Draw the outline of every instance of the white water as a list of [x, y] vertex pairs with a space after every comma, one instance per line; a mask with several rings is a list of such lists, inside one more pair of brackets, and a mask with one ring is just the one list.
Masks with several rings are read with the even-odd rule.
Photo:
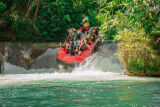
[[[0, 85], [4, 85], [16, 83], [26, 83], [30, 81], [43, 80], [63, 80], [90, 81], [99, 81], [118, 80], [147, 80], [149, 79], [145, 77], [135, 77], [127, 76], [123, 74], [124, 70], [118, 63], [116, 63], [114, 58], [112, 57], [108, 57], [104, 56], [99, 53], [95, 53], [95, 54], [86, 59], [86, 62], [81, 64], [73, 69], [72, 72], [63, 72], [62, 73], [63, 69], [59, 70], [59, 71], [53, 68], [49, 69], [36, 69], [27, 70], [22, 67], [19, 67], [6, 62], [4, 64], [4, 68], [6, 71], [5, 70], [6, 74], [8, 69], [8, 71], [19, 72], [26, 73], [24, 74], [9, 74], [1, 75], [0, 80]], [[26, 74], [27, 73], [33, 72], [36, 70], [37, 72], [38, 73]], [[149, 80], [158, 80], [155, 78], [151, 78]], [[49, 73], [42, 73], [44, 72], [51, 72]]]

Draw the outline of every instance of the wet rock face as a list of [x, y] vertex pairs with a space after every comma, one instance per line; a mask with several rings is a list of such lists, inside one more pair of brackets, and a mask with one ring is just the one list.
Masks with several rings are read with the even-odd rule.
[[[30, 73], [55, 72], [61, 67], [56, 60], [57, 55], [59, 51], [59, 47], [57, 43], [39, 44], [23, 43], [6, 43], [4, 66], [3, 65], [4, 70], [0, 73], [7, 74], [20, 74], [24, 73], [25, 74]], [[93, 62], [93, 64], [96, 63], [96, 64], [102, 71], [106, 71], [106, 70], [110, 71], [114, 71], [117, 72], [117, 71], [122, 69], [119, 65], [119, 61], [115, 55], [116, 52], [118, 48], [117, 45], [117, 43], [112, 43], [112, 41], [108, 41], [103, 44], [99, 45], [96, 50], [95, 55], [96, 56]], [[104, 66], [102, 65], [106, 65], [106, 63], [109, 65], [114, 65], [109, 67], [108, 66]], [[69, 71], [67, 68], [67, 72]]]
[[104, 44], [103, 44], [98, 48], [99, 50], [98, 51], [103, 53], [112, 54], [112, 55], [116, 53], [118, 49], [118, 48], [117, 44], [119, 43], [114, 43], [111, 41], [105, 41]]
[[56, 44], [29, 44], [31, 43], [25, 44], [19, 44], [21, 43], [16, 44], [12, 43], [8, 43], [7, 45], [7, 49], [8, 55], [6, 59], [6, 62], [11, 64], [14, 65], [25, 68], [26, 69], [33, 69], [50, 68], [55, 67], [57, 66], [55, 58], [56, 58], [58, 50], [57, 49], [58, 45]]
[[1, 69], [3, 57], [5, 49], [5, 43], [0, 43], [0, 72], [1, 74]]
[[[20, 66], [20, 67], [24, 67], [26, 69], [31, 69], [31, 67], [34, 61], [34, 59], [45, 52], [45, 49], [34, 49], [33, 47], [29, 47], [29, 48], [26, 46], [19, 44], [8, 44], [7, 47], [8, 53], [7, 62], [13, 65]], [[32, 52], [33, 50], [33, 54]]]

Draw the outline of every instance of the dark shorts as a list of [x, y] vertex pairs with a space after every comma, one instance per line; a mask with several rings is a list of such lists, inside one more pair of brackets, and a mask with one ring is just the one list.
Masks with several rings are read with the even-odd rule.
[[80, 51], [84, 51], [86, 49], [86, 45], [84, 44], [82, 44], [80, 50]]
[[74, 52], [74, 55], [77, 56], [78, 56], [78, 52]]
[[89, 30], [90, 26], [84, 26], [83, 29], [81, 27], [78, 31], [85, 33]]
[[68, 54], [70, 54], [72, 53], [71, 50], [72, 52], [71, 47], [66, 47]]

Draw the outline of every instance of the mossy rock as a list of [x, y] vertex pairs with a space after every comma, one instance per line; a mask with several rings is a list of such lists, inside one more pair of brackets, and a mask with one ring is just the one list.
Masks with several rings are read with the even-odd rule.
[[135, 72], [127, 70], [123, 73], [126, 75], [133, 76], [149, 76], [160, 77], [160, 67], [158, 72], [147, 72], [139, 71]]

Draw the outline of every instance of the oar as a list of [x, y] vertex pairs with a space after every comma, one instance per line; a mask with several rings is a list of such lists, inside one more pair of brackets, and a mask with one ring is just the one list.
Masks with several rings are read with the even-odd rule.
[[91, 49], [90, 50], [90, 55], [92, 53], [94, 48], [98, 42], [99, 41], [99, 37], [98, 40], [97, 38]]

